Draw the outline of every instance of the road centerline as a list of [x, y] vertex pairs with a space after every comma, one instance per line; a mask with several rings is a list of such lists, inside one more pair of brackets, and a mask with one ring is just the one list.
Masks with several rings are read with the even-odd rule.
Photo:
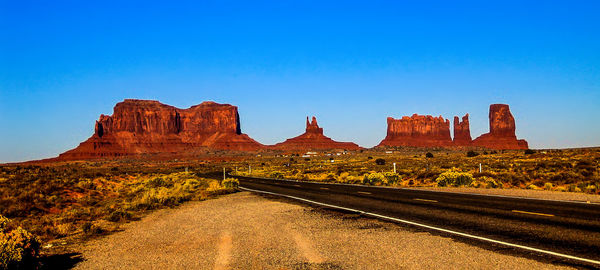
[[370, 192], [357, 191], [358, 194], [372, 195], [372, 193]]
[[436, 203], [439, 201], [435, 200], [423, 199], [418, 198], [414, 198], [413, 200], [427, 202], [431, 202]]
[[552, 214], [541, 213], [525, 211], [517, 210], [512, 210], [512, 212], [526, 214], [535, 215], [544, 216], [553, 217], [556, 215]]

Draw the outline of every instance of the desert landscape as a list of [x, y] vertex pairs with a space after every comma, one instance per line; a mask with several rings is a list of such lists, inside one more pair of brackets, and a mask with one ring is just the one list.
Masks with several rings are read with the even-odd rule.
[[47, 269], [324, 269], [600, 269], [600, 58], [600, 2], [381, 1], [63, 1], [46, 2], [10, 1], [0, 4], [0, 246], [0, 270]]
[[[351, 142], [338, 142], [326, 137], [316, 118], [306, 119], [306, 133], [273, 145], [264, 145], [241, 133], [238, 107], [208, 102], [186, 109], [180, 109], [154, 101], [140, 100], [126, 100], [117, 104], [112, 115], [101, 115], [95, 126], [95, 134], [75, 148], [51, 159], [0, 165], [1, 198], [0, 206], [5, 236], [10, 240], [18, 229], [23, 236], [12, 247], [24, 246], [23, 254], [7, 262], [4, 267], [38, 265], [52, 268], [77, 265], [80, 260], [91, 260], [84, 268], [121, 268], [121, 258], [109, 266], [105, 260], [86, 256], [108, 256], [87, 247], [88, 242], [101, 242], [113, 233], [123, 234], [123, 229], [154, 216], [153, 210], [179, 207], [187, 202], [212, 199], [241, 191], [240, 179], [276, 179], [315, 183], [340, 184], [463, 193], [521, 197], [547, 200], [580, 201], [592, 204], [600, 203], [599, 148], [529, 150], [526, 140], [519, 140], [515, 135], [515, 120], [507, 105], [495, 104], [490, 106], [489, 120], [490, 132], [471, 140], [467, 114], [460, 121], [455, 117], [453, 138], [450, 137], [449, 121], [441, 117], [415, 115], [398, 119], [388, 118], [388, 133], [378, 146], [368, 149]], [[251, 265], [239, 264], [240, 268], [275, 268], [279, 263], [254, 261]], [[309, 260], [309, 268], [329, 267], [322, 255], [314, 255], [316, 259]], [[351, 268], [366, 268], [365, 261], [353, 263]], [[297, 260], [281, 264], [293, 268], [299, 267]], [[193, 264], [184, 266], [205, 268], [212, 263], [209, 259], [201, 266]], [[398, 261], [381, 268], [402, 267], [402, 261]], [[133, 256], [130, 267], [143, 267]], [[376, 222], [365, 217], [359, 222]], [[232, 198], [246, 198], [250, 195], [237, 195]], [[310, 255], [315, 247], [305, 247]], [[430, 267], [441, 267], [442, 263], [433, 263]]]

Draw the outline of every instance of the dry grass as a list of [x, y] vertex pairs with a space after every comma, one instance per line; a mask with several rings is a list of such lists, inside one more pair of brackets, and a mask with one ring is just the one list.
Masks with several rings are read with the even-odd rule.
[[[75, 164], [40, 166], [0, 166], [0, 214], [9, 218], [17, 225], [39, 237], [45, 245], [60, 242], [71, 242], [84, 240], [93, 236], [116, 231], [121, 223], [137, 219], [152, 209], [167, 207], [174, 207], [186, 201], [207, 199], [222, 194], [233, 192], [237, 186], [235, 180], [229, 179], [223, 186], [219, 180], [201, 177], [202, 173], [185, 172], [185, 168], [171, 167], [167, 169], [140, 168], [123, 166], [117, 167], [102, 165], [96, 166], [92, 163], [75, 163]], [[203, 169], [195, 168], [195, 172], [203, 172]], [[161, 171], [153, 174], [152, 171]]]

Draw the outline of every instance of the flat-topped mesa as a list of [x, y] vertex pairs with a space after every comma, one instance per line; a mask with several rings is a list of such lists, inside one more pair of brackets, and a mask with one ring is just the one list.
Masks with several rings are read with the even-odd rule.
[[527, 141], [517, 139], [515, 132], [516, 127], [514, 118], [509, 109], [509, 105], [503, 104], [491, 104], [489, 112], [489, 120], [490, 132], [480, 136], [473, 141], [473, 145], [483, 147], [494, 149], [528, 149], [528, 145]]
[[454, 116], [453, 127], [454, 136], [453, 137], [453, 144], [456, 146], [468, 146], [472, 145], [472, 138], [470, 133], [469, 118], [469, 113], [462, 117], [462, 122], [458, 116]]
[[425, 147], [429, 147], [452, 146], [452, 140], [450, 136], [450, 125], [449, 120], [443, 118], [442, 116], [436, 117], [429, 115], [422, 115], [414, 114], [410, 117], [404, 116], [400, 119], [395, 119], [391, 117], [387, 117], [387, 136], [382, 140], [378, 146], [402, 146]]
[[216, 149], [251, 151], [259, 149], [263, 146], [241, 132], [239, 116], [236, 106], [211, 102], [204, 102], [186, 109], [181, 109], [150, 100], [141, 100], [127, 99], [115, 105], [113, 115], [101, 115], [95, 126], [95, 133], [87, 140], [74, 149], [60, 155], [59, 159], [83, 159], [99, 157], [111, 157], [135, 154], [156, 153], [178, 153], [193, 150], [199, 147], [206, 147]]
[[285, 141], [269, 147], [276, 150], [293, 151], [320, 150], [331, 150], [335, 149], [354, 150], [362, 149], [361, 147], [354, 143], [350, 142], [339, 142], [335, 141], [330, 138], [323, 135], [323, 128], [320, 128], [317, 123], [316, 117], [313, 116], [310, 122], [308, 116], [306, 122], [306, 129], [305, 133], [296, 137], [288, 139]]

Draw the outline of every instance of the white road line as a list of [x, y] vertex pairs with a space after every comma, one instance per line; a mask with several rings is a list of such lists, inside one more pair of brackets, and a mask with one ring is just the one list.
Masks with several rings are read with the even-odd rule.
[[553, 217], [556, 216], [552, 214], [548, 214], [542, 213], [532, 212], [517, 210], [512, 210], [512, 212], [526, 214], [535, 215], [544, 216]]
[[273, 195], [289, 198], [314, 204], [328, 207], [361, 214], [378, 218], [412, 225], [432, 230], [439, 231], [464, 237], [493, 243], [530, 251], [551, 255], [559, 257], [592, 264], [600, 265], [600, 261], [560, 253], [516, 244], [506, 242], [483, 237], [450, 230], [432, 226], [410, 221], [396, 218], [358, 210], [314, 201], [293, 196], [264, 191], [263, 191], [240, 187], [240, 189], [248, 191]]
[[412, 200], [427, 202], [432, 202], [436, 203], [439, 201], [426, 199], [415, 198]]
[[373, 193], [369, 192], [358, 191], [357, 193], [361, 194], [372, 195], [372, 194]]
[[324, 187], [320, 187], [320, 189], [325, 190], [329, 190], [329, 188]]
[[298, 187], [302, 187], [300, 185], [295, 184], [292, 186]]

